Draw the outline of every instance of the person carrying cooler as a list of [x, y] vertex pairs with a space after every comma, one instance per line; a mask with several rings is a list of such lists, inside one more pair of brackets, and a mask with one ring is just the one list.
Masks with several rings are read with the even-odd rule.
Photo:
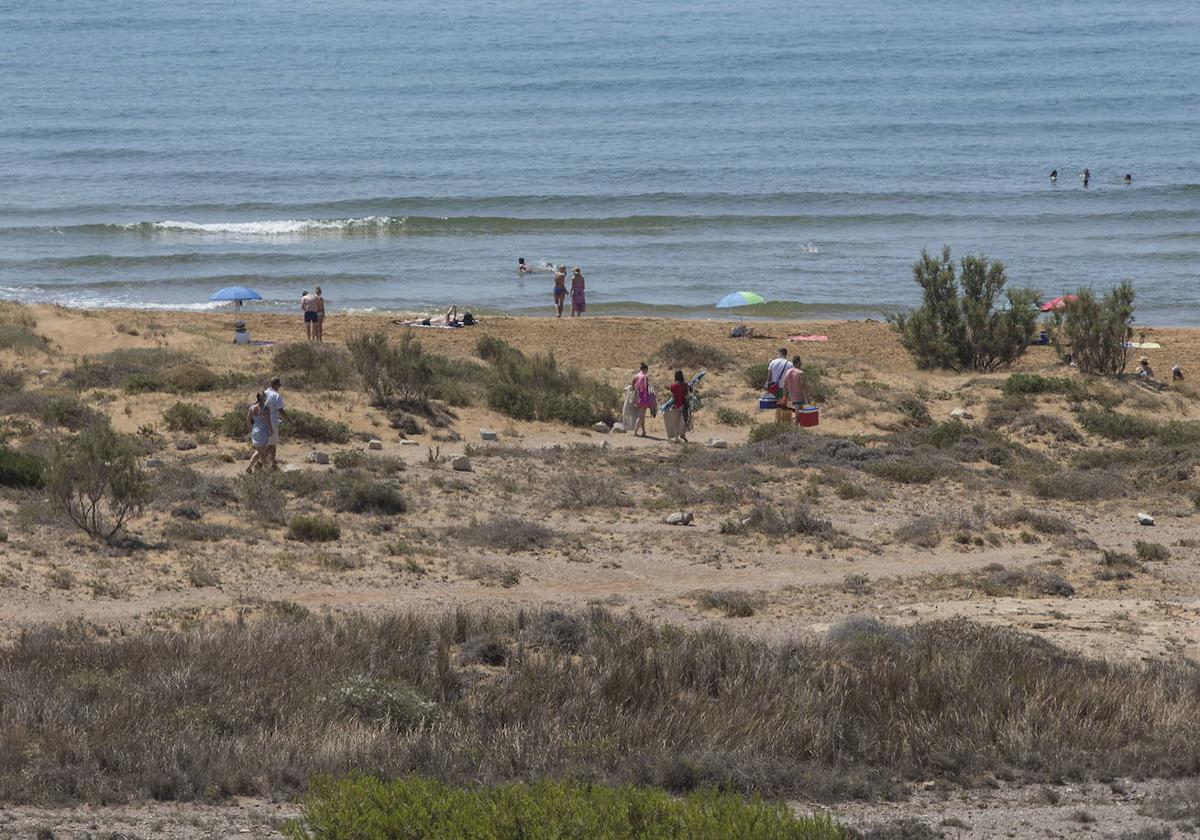
[[768, 364], [768, 373], [765, 390], [774, 396], [778, 396], [781, 389], [780, 384], [786, 372], [794, 367], [792, 362], [788, 360], [788, 350], [784, 348], [779, 348], [777, 357]]
[[786, 406], [793, 411], [793, 425], [800, 425], [800, 417], [799, 410], [809, 404], [810, 396], [805, 374], [799, 366], [792, 366], [784, 374], [780, 384]]

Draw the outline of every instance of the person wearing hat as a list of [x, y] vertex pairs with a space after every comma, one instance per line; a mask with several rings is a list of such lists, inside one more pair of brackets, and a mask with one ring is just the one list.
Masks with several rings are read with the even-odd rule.
[[1155, 379], [1154, 373], [1149, 363], [1148, 357], [1142, 356], [1139, 360], [1139, 364], [1135, 374], [1138, 378], [1151, 380]]
[[572, 306], [571, 317], [581, 316], [585, 310], [586, 306], [585, 297], [585, 283], [580, 266], [575, 266], [573, 270], [570, 293]]

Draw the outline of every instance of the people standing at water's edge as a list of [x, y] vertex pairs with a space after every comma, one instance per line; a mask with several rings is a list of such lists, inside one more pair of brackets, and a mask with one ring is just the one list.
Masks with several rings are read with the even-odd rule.
[[806, 377], [803, 370], [799, 365], [801, 359], [797, 358], [795, 365], [787, 370], [781, 381], [781, 387], [786, 404], [793, 412], [793, 425], [800, 425], [800, 416], [799, 409], [803, 408], [808, 404], [810, 397]]
[[255, 469], [264, 469], [273, 432], [273, 425], [271, 421], [271, 410], [265, 405], [266, 397], [264, 392], [257, 392], [256, 400], [249, 410], [247, 417], [251, 443], [254, 451], [245, 472], [250, 475]]
[[554, 274], [554, 302], [557, 312], [557, 317], [561, 318], [564, 304], [567, 292], [566, 283], [566, 269], [565, 265], [558, 265]]
[[282, 395], [278, 392], [282, 381], [277, 377], [271, 380], [270, 385], [263, 393], [265, 407], [270, 411], [270, 433], [268, 441], [266, 454], [272, 469], [277, 469], [277, 449], [282, 418], [286, 416]]
[[633, 378], [631, 384], [636, 400], [638, 415], [633, 431], [635, 437], [639, 431], [643, 437], [647, 436], [645, 421], [647, 410], [655, 406], [655, 397], [649, 381], [647, 364], [643, 361], [639, 366], [639, 371]]
[[788, 360], [788, 350], [784, 348], [779, 348], [777, 357], [768, 364], [768, 372], [765, 390], [772, 395], [777, 395], [780, 391], [780, 383], [785, 373], [793, 367], [792, 362]]
[[314, 337], [316, 341], [323, 342], [323, 332], [326, 310], [321, 288], [319, 285], [315, 287], [315, 295], [313, 305], [317, 317], [314, 329]]
[[306, 337], [310, 342], [314, 337], [314, 330], [318, 319], [316, 310], [313, 306], [313, 297], [306, 289], [302, 295], [300, 303], [306, 330]]
[[571, 282], [571, 296], [572, 306], [571, 317], [581, 316], [585, 310], [586, 305], [585, 296], [585, 283], [580, 266], [574, 267]]

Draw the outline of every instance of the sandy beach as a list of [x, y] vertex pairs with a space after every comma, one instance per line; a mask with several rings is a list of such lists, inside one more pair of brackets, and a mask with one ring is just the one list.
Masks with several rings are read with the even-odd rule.
[[[0, 634], [11, 639], [33, 626], [81, 621], [107, 635], [186, 627], [218, 619], [250, 620], [284, 602], [318, 613], [381, 615], [407, 610], [600, 607], [686, 627], [717, 626], [754, 639], [817, 638], [854, 615], [901, 625], [960, 616], [1033, 634], [1073, 652], [1116, 663], [1171, 662], [1200, 655], [1200, 549], [1194, 517], [1200, 493], [1192, 473], [1167, 475], [1137, 460], [1141, 440], [1116, 442], [1088, 427], [1084, 408], [1058, 392], [1017, 399], [1003, 391], [1013, 373], [1080, 379], [1049, 347], [1032, 347], [1012, 370], [966, 375], [916, 370], [888, 324], [873, 322], [753, 322], [754, 337], [730, 339], [731, 322], [619, 318], [488, 318], [473, 328], [413, 330], [426, 351], [454, 360], [474, 360], [480, 337], [497, 338], [527, 354], [552, 352], [559, 363], [621, 389], [645, 359], [661, 394], [671, 375], [659, 348], [679, 337], [720, 352], [723, 362], [708, 372], [689, 445], [664, 440], [661, 419], [651, 420], [648, 439], [551, 422], [516, 421], [491, 409], [481, 394], [446, 407], [450, 421], [403, 432], [353, 381], [320, 388], [275, 365], [280, 349], [305, 338], [299, 317], [244, 312], [255, 346], [234, 345], [231, 313], [9, 307], [2, 315], [47, 343], [0, 350], [3, 365], [22, 382], [16, 393], [68, 395], [108, 417], [116, 430], [142, 440], [154, 497], [125, 529], [133, 541], [101, 545], [52, 516], [39, 492], [8, 489], [0, 497]], [[335, 542], [309, 543], [288, 538], [284, 524], [257, 516], [239, 488], [250, 447], [217, 431], [171, 431], [163, 414], [179, 401], [204, 407], [214, 418], [250, 403], [257, 383], [279, 373], [286, 405], [348, 427], [343, 444], [296, 440], [285, 422], [279, 449], [287, 514], [331, 515], [342, 528]], [[770, 359], [781, 345], [802, 356], [824, 385], [821, 422], [799, 450], [767, 449], [759, 430], [771, 423], [743, 369]], [[1179, 363], [1189, 379], [1160, 391], [1129, 381], [1093, 383], [1116, 414], [1158, 422], [1200, 420], [1191, 374], [1200, 375], [1200, 330], [1147, 328], [1143, 339], [1162, 346], [1145, 352], [1160, 376]], [[78, 371], [132, 349], [170, 354], [243, 384], [188, 393], [72, 386]], [[389, 466], [376, 476], [403, 494], [407, 511], [393, 516], [337, 510], [334, 481], [364, 459]], [[47, 454], [69, 434], [9, 392], [3, 424], [8, 446]], [[330, 315], [325, 343], [337, 349], [355, 335], [380, 329], [395, 341], [404, 331], [387, 315]], [[759, 528], [756, 510], [800, 507], [829, 524], [810, 533]], [[904, 479], [871, 466], [870, 457], [838, 461], [847, 446], [887, 453], [888, 464], [927, 459], [934, 477]], [[968, 414], [951, 444], [928, 443], [956, 409]], [[1053, 489], [1080, 476], [1109, 484], [1065, 494]], [[1004, 793], [1016, 820], [1029, 818], [1024, 792]], [[1081, 797], [1073, 794], [1058, 812], [1066, 832]], [[1136, 453], [1120, 463], [1087, 462], [1115, 449]], [[676, 511], [695, 516], [686, 528], [666, 523]], [[450, 460], [465, 453], [472, 470], [452, 470]], [[828, 336], [823, 342], [787, 342], [800, 334]], [[331, 456], [329, 464], [310, 463], [314, 449]], [[954, 836], [986, 836], [1001, 823]], [[1156, 518], [1152, 528], [1137, 524], [1142, 511]], [[509, 543], [515, 522], [530, 530]]]

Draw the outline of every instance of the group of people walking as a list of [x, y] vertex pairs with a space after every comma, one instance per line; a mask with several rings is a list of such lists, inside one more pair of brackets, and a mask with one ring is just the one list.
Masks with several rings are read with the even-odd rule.
[[764, 387], [765, 391], [779, 399], [779, 407], [792, 411], [792, 423], [800, 426], [801, 420], [800, 410], [809, 405], [810, 397], [807, 380], [801, 365], [801, 360], [798, 356], [793, 360], [788, 358], [788, 348], [780, 348], [775, 359], [768, 364], [767, 380]]
[[[675, 370], [673, 381], [669, 387], [671, 399], [663, 404], [663, 417], [668, 439], [676, 439], [687, 442], [687, 432], [691, 430], [692, 416], [693, 391], [681, 370]], [[648, 365], [643, 361], [629, 386], [624, 419], [627, 425], [632, 421], [632, 431], [635, 436], [648, 436], [646, 425], [646, 415], [656, 416], [658, 409], [657, 395], [650, 381]]]

